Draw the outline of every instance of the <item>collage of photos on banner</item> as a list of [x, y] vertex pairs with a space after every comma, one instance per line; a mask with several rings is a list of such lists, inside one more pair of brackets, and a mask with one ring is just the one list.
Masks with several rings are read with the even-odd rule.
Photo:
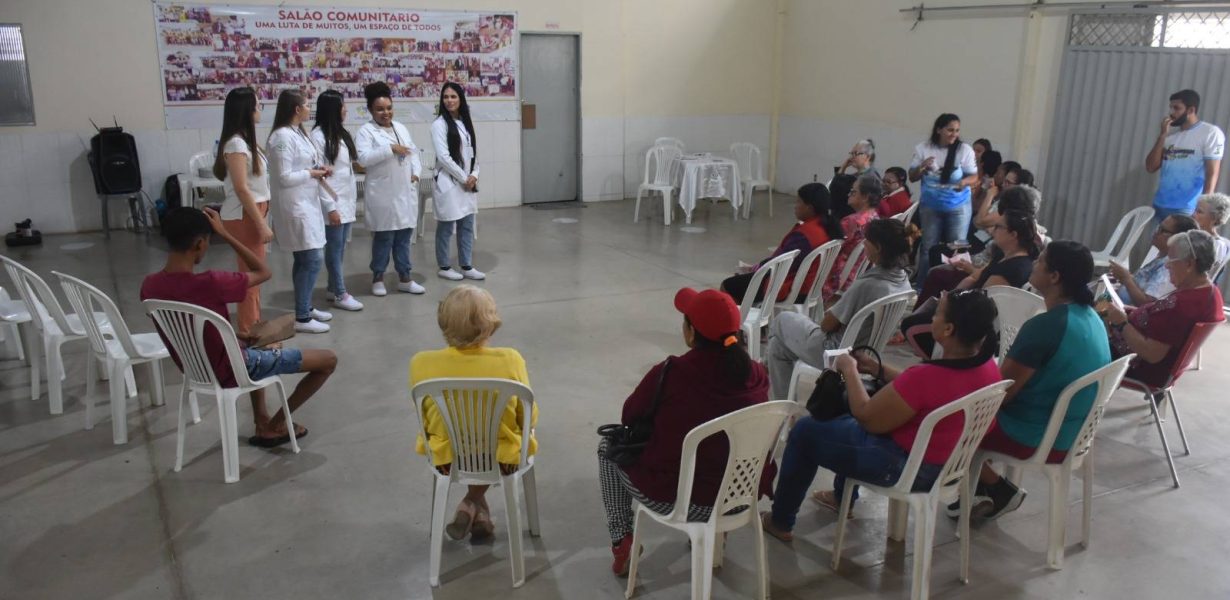
[[445, 81], [460, 82], [469, 98], [512, 98], [516, 96], [515, 15], [460, 13], [434, 30], [406, 32], [381, 32], [381, 37], [347, 37], [341, 32], [330, 32], [329, 37], [284, 37], [289, 33], [276, 27], [277, 11], [271, 11], [267, 21], [256, 15], [238, 16], [210, 8], [175, 5], [156, 5], [159, 43], [167, 103], [222, 103], [227, 92], [237, 86], [251, 86], [263, 100], [275, 100], [283, 89], [298, 88], [313, 97], [327, 89], [339, 90], [347, 99], [363, 99], [363, 86], [376, 81], [387, 82], [397, 99], [436, 99]]

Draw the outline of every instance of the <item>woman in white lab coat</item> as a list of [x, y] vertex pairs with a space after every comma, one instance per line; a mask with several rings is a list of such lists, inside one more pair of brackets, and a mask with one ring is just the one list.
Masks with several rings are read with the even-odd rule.
[[411, 244], [418, 215], [418, 196], [417, 185], [421, 171], [419, 153], [406, 128], [394, 120], [390, 86], [382, 82], [375, 82], [364, 88], [368, 109], [374, 119], [361, 127], [356, 136], [358, 162], [366, 169], [365, 196], [365, 221], [373, 235], [370, 268], [372, 272], [372, 293], [376, 296], [387, 295], [384, 278], [391, 252], [398, 277], [398, 291], [423, 295], [425, 288], [411, 279], [412, 265], [410, 255]]
[[324, 159], [324, 163], [332, 168], [332, 175], [324, 180], [329, 189], [321, 185], [318, 192], [321, 202], [333, 200], [330, 190], [336, 195], [336, 208], [342, 220], [339, 225], [327, 224], [325, 228], [326, 245], [324, 251], [324, 261], [327, 274], [327, 286], [332, 304], [338, 308], [350, 311], [359, 311], [364, 305], [347, 292], [344, 280], [343, 266], [345, 246], [349, 238], [351, 227], [356, 218], [357, 190], [352, 164], [356, 153], [353, 139], [343, 125], [347, 113], [342, 93], [333, 90], [328, 90], [318, 95], [315, 126], [310, 137], [318, 152]]
[[[454, 82], [446, 82], [442, 88], [437, 118], [431, 126], [433, 144], [436, 157], [433, 197], [435, 218], [438, 222], [435, 247], [440, 278], [452, 280], [470, 279], [479, 280], [485, 279], [485, 274], [472, 267], [472, 256], [475, 216], [477, 209], [477, 185], [479, 169], [476, 159], [477, 142], [463, 88]], [[460, 272], [451, 268], [449, 247], [456, 227]]]
[[331, 168], [321, 166], [321, 159], [301, 123], [309, 119], [311, 112], [305, 96], [297, 90], [283, 90], [279, 96], [272, 130], [267, 143], [271, 189], [271, 206], [276, 240], [279, 246], [293, 253], [292, 277], [294, 286], [296, 331], [307, 333], [323, 333], [330, 330], [325, 322], [332, 319], [332, 314], [313, 308], [311, 294], [323, 261], [326, 214], [329, 224], [338, 225], [342, 222], [335, 200], [327, 195], [323, 198], [318, 192], [322, 180], [331, 175]]

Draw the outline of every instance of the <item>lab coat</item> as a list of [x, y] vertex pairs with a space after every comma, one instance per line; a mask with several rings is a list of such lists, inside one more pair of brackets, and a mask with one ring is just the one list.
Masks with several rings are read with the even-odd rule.
[[[340, 215], [342, 224], [350, 223], [356, 221], [357, 189], [352, 164], [353, 159], [350, 155], [349, 149], [340, 138], [337, 157], [333, 164], [333, 174], [324, 180], [337, 195], [336, 208]], [[322, 162], [328, 161], [325, 151], [326, 140], [322, 129], [314, 128], [311, 135], [311, 139]], [[319, 186], [318, 197], [323, 202], [333, 200], [323, 186]]]
[[470, 175], [479, 177], [479, 166], [475, 160], [473, 166], [467, 173], [466, 169], [474, 155], [473, 145], [467, 130], [461, 122], [456, 122], [461, 139], [461, 148], [464, 165], [458, 165], [449, 154], [447, 139], [448, 126], [443, 117], [438, 117], [431, 125], [432, 139], [436, 157], [436, 166], [433, 193], [434, 214], [437, 221], [444, 222], [455, 221], [477, 212], [477, 193], [464, 190], [462, 185]]
[[325, 215], [336, 209], [336, 203], [330, 198], [322, 199], [323, 194], [318, 193], [319, 183], [311, 177], [310, 170], [320, 163], [315, 147], [306, 134], [292, 127], [281, 127], [269, 136], [268, 146], [271, 198], [270, 202], [275, 234], [279, 247], [292, 252], [323, 248], [326, 242], [325, 233]]
[[[407, 129], [401, 123], [394, 121], [391, 131], [370, 121], [360, 128], [355, 138], [358, 161], [366, 170], [365, 190], [365, 221], [370, 231], [393, 231], [416, 227], [418, 214], [418, 195], [417, 184], [412, 182], [411, 176], [420, 176], [422, 169], [419, 150], [413, 142]], [[411, 148], [411, 153], [402, 160], [392, 151], [391, 144], [398, 144]]]

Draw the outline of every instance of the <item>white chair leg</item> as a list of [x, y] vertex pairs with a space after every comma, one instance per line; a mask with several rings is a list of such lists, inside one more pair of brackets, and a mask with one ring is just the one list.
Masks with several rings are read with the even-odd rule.
[[62, 384], [61, 373], [63, 372], [61, 350], [62, 341], [57, 338], [45, 338], [44, 351], [46, 356], [50, 414], [63, 414]]
[[109, 384], [110, 400], [111, 404], [110, 408], [112, 420], [113, 436], [113, 443], [117, 445], [126, 444], [128, 440], [126, 405], [127, 397], [127, 392], [124, 373], [130, 368], [125, 361], [112, 361], [113, 367]]
[[224, 392], [218, 396], [218, 409], [224, 466], [224, 482], [229, 483], [234, 483], [239, 481], [237, 425], [237, 420], [235, 412], [235, 401], [230, 394]]
[[1175, 488], [1179, 488], [1180, 484], [1177, 472], [1165, 433], [1162, 420], [1160, 416], [1157, 404], [1148, 393], [1145, 397], [1151, 409], [1156, 427], [1162, 444], [1163, 449]]
[[178, 406], [177, 419], [177, 440], [176, 459], [174, 471], [178, 472], [182, 470], [184, 446], [186, 435], [186, 428], [185, 401], [190, 392], [186, 383], [181, 389]]
[[847, 481], [846, 488], [843, 492], [837, 520], [837, 530], [835, 536], [831, 560], [831, 569], [835, 571], [839, 568], [840, 558], [850, 509], [851, 509], [853, 497], [853, 486]]
[[[662, 192], [664, 209], [664, 226], [670, 226], [673, 214], [673, 208], [671, 202], [671, 193], [667, 191]], [[690, 213], [688, 216], [688, 223], [690, 223]]]
[[692, 543], [692, 600], [709, 600], [711, 596], [712, 574], [712, 566], [715, 560], [715, 547], [717, 535], [706, 529]]
[[625, 592], [625, 600], [630, 599], [634, 594], [639, 564], [641, 541], [641, 537], [643, 529], [642, 520], [642, 511], [639, 507], [635, 509], [635, 514], [633, 528], [633, 535], [629, 560], [628, 582]]
[[714, 550], [713, 555], [712, 569], [718, 569], [722, 567], [724, 560], [724, 554], [726, 537], [726, 533], [715, 533], [713, 541]]
[[1050, 568], [1058, 570], [1062, 569], [1065, 551], [1066, 539], [1067, 500], [1070, 483], [1070, 474], [1062, 472], [1058, 469], [1045, 468], [1050, 481], [1050, 497], [1049, 520], [1048, 551], [1047, 563]]
[[123, 378], [126, 388], [127, 397], [133, 398], [137, 396], [137, 389], [132, 366], [131, 365], [124, 371]]
[[958, 525], [958, 536], [960, 540], [960, 571], [959, 578], [962, 583], [968, 584], [970, 568], [970, 525], [973, 499], [974, 495], [974, 482], [980, 461], [976, 456], [976, 461], [972, 463], [970, 469], [971, 473], [967, 473], [960, 484], [959, 504], [960, 510]]
[[1083, 473], [1082, 528], [1082, 546], [1087, 549], [1090, 545], [1091, 535], [1092, 506], [1093, 492], [1093, 478], [1094, 474], [1092, 449], [1084, 458]]
[[765, 538], [761, 518], [752, 517], [752, 523], [754, 542], [754, 550], [756, 554], [758, 585], [758, 600], [768, 600], [769, 594], [769, 585], [770, 577], [766, 551]]
[[433, 496], [430, 539], [429, 578], [429, 585], [436, 588], [440, 585], [439, 576], [441, 566], [443, 538], [445, 521], [448, 509], [447, 505], [449, 488], [449, 479], [435, 476], [435, 486]]
[[905, 502], [900, 500], [890, 499], [888, 509], [888, 538], [898, 542], [904, 542], [906, 535], [906, 529], [908, 525], [908, 506]]
[[639, 222], [639, 211], [643, 190], [639, 189], [638, 190], [634, 207], [634, 223]]
[[1190, 449], [1181, 420], [1180, 414], [1172, 390], [1166, 390], [1166, 396], [1177, 427], [1180, 435], [1180, 438], [1184, 448], [1185, 455], [1191, 456]]
[[522, 474], [522, 483], [524, 487], [524, 493], [526, 500], [526, 509], [528, 525], [531, 536], [536, 537], [541, 536], [536, 485], [535, 472], [532, 467]]
[[295, 454], [300, 453], [300, 447], [297, 440], [297, 436], [288, 400], [288, 396], [284, 387], [279, 379], [274, 385], [270, 386], [280, 401], [285, 419], [292, 449]]
[[772, 187], [771, 185], [767, 188], [768, 196], [768, 207], [770, 219], [773, 215], [773, 202]]
[[30, 366], [31, 378], [31, 400], [38, 400], [40, 396], [40, 388], [41, 372], [43, 365], [40, 353], [40, 336], [35, 328], [31, 326], [25, 339], [26, 345], [26, 355]]
[[744, 190], [743, 197], [743, 215], [744, 219], [750, 218], [750, 214], [752, 201], [752, 195], [754, 190], [749, 181], [749, 183], [743, 185]]
[[1005, 466], [1004, 477], [1013, 484], [1019, 486], [1022, 479], [1022, 470], [1020, 467], [1013, 465]]
[[925, 501], [915, 504], [915, 529], [913, 571], [911, 591], [911, 599], [916, 600], [924, 600], [928, 597], [932, 554], [937, 507]]
[[503, 477], [502, 485], [504, 493], [508, 525], [508, 531], [513, 587], [518, 588], [524, 584], [525, 574], [520, 507], [520, 477]]
[[162, 360], [154, 360], [147, 363], [150, 371], [152, 389], [150, 392], [152, 406], [165, 406], [165, 401], [164, 378], [163, 373]]
[[87, 380], [85, 395], [82, 400], [85, 408], [85, 430], [92, 430], [95, 423], [95, 419], [93, 413], [95, 405], [95, 401], [94, 397], [97, 377], [96, 368], [97, 362], [92, 356], [86, 359], [87, 369], [86, 381]]

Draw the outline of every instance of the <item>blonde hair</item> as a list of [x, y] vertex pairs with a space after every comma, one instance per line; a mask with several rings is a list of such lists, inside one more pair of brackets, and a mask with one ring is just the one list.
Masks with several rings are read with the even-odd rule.
[[463, 349], [478, 347], [485, 343], [502, 324], [494, 298], [487, 290], [466, 284], [458, 286], [449, 292], [438, 308], [438, 323], [447, 344], [452, 347]]

